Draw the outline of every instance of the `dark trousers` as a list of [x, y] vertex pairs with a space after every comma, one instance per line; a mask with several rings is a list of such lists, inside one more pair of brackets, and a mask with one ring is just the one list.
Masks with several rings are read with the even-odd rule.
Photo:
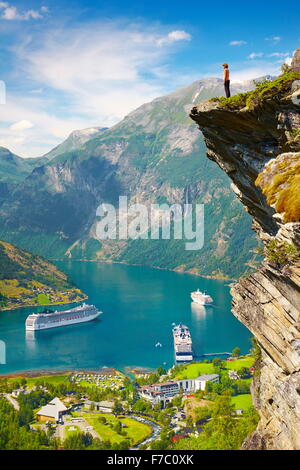
[[231, 96], [230, 91], [230, 80], [225, 80], [224, 82], [224, 86], [225, 90], [226, 98], [229, 98]]

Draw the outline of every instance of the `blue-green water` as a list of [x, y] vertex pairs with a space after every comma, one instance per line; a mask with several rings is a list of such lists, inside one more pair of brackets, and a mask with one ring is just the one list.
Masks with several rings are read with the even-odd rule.
[[[183, 322], [189, 327], [192, 335], [194, 351], [198, 356], [204, 353], [231, 351], [235, 346], [239, 346], [244, 353], [250, 349], [250, 332], [230, 313], [231, 299], [227, 283], [195, 276], [150, 268], [123, 265], [65, 261], [58, 263], [80, 288], [89, 295], [89, 301], [104, 312], [100, 318], [92, 322], [26, 334], [24, 325], [27, 315], [34, 310], [43, 310], [39, 308], [23, 309], [0, 313], [0, 339], [6, 342], [7, 354], [6, 365], [0, 365], [0, 374], [28, 370], [39, 370], [83, 368], [94, 369], [104, 365], [123, 369], [127, 366], [136, 366], [154, 368], [160, 365], [169, 366], [173, 365], [173, 350], [172, 323]], [[207, 290], [214, 299], [214, 306], [206, 308], [194, 307], [190, 300], [190, 292], [197, 289]], [[163, 347], [154, 347], [157, 342], [161, 343]]]

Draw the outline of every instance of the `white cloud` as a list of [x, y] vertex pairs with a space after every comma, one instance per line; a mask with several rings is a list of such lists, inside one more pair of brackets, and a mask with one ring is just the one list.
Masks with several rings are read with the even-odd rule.
[[171, 44], [177, 41], [180, 41], [185, 40], [190, 41], [191, 39], [191, 35], [183, 30], [176, 30], [169, 33], [165, 36], [157, 40], [157, 45], [162, 46], [166, 44]]
[[251, 53], [248, 57], [249, 59], [253, 59], [263, 57], [263, 53], [262, 52], [256, 53], [255, 52]]
[[119, 30], [113, 27], [100, 26], [93, 30], [82, 28], [71, 31], [55, 31], [44, 37], [41, 44], [36, 48], [34, 45], [27, 58], [27, 70], [32, 73], [32, 76], [53, 87], [70, 91], [93, 84], [108, 80], [135, 80], [142, 71], [147, 68], [147, 64], [152, 64], [160, 59], [162, 53], [156, 47], [159, 37], [150, 33], [138, 33], [128, 30]]
[[21, 131], [32, 128], [34, 125], [33, 123], [27, 120], [22, 120], [20, 121], [15, 123], [10, 126], [10, 129], [14, 131]]
[[171, 41], [186, 40], [191, 40], [191, 35], [183, 30], [176, 30], [169, 33], [168, 36]]
[[27, 20], [32, 18], [33, 19], [38, 19], [42, 18], [42, 16], [38, 11], [34, 10], [27, 10], [23, 15], [22, 19]]
[[[102, 24], [95, 27], [82, 27], [71, 30], [66, 34], [65, 30], [49, 32], [42, 38], [38, 46], [28, 44], [19, 50], [18, 54], [23, 65], [24, 72], [40, 85], [47, 86], [68, 94], [71, 108], [88, 115], [113, 117], [119, 119], [133, 109], [143, 103], [152, 99], [162, 92], [160, 77], [155, 74], [157, 70], [169, 53], [169, 47], [175, 42], [191, 38], [185, 31], [173, 31], [164, 36], [150, 29], [135, 26], [123, 28], [115, 24]], [[164, 38], [164, 43], [157, 44]], [[151, 76], [145, 79], [145, 74]]]
[[282, 39], [281, 38], [280, 36], [274, 36], [272, 37], [268, 37], [264, 39], [267, 41], [278, 42]]
[[247, 42], [243, 40], [234, 40], [236, 41], [232, 41], [228, 44], [231, 46], [238, 46], [247, 44]]
[[8, 7], [6, 8], [5, 8], [3, 13], [2, 16], [3, 19], [11, 20], [13, 19], [17, 19], [17, 15], [18, 16], [16, 7]]
[[34, 94], [39, 94], [43, 93], [43, 88], [40, 87], [40, 88], [33, 89], [29, 91], [29, 93]]
[[[39, 97], [14, 97], [8, 94], [4, 112], [0, 114], [0, 145], [8, 148], [19, 156], [39, 156], [44, 154], [63, 140], [75, 129], [81, 129], [90, 126], [97, 125], [97, 121], [74, 117], [67, 119], [57, 117], [47, 111], [47, 104], [46, 100]], [[26, 119], [18, 121], [19, 117], [26, 115]], [[28, 122], [23, 127], [22, 121]], [[28, 123], [32, 124], [30, 128]]]
[[269, 53], [268, 57], [282, 57], [282, 58], [290, 56], [289, 55], [289, 53], [283, 53], [275, 52], [270, 54]]
[[[3, 10], [1, 16], [2, 19], [7, 20], [15, 20], [26, 21], [32, 19], [39, 19], [43, 17], [39, 11], [30, 9], [22, 13], [19, 13], [18, 8], [6, 2], [0, 2], [0, 10]], [[41, 12], [45, 12], [49, 10], [44, 9], [48, 7], [41, 7]]]
[[[20, 96], [8, 96], [5, 111], [0, 117], [1, 133], [6, 143], [17, 154], [29, 156], [37, 156], [45, 153], [64, 139], [72, 130], [96, 126], [108, 127], [119, 121], [132, 110], [184, 83], [180, 74], [172, 74], [167, 64], [170, 53], [174, 51], [174, 46], [180, 42], [190, 40], [190, 35], [183, 31], [175, 30], [168, 33], [163, 26], [130, 25], [119, 22], [103, 23], [99, 22], [66, 30], [64, 28], [42, 32], [39, 36], [27, 37], [15, 47], [17, 69], [15, 73], [30, 79], [30, 89]], [[16, 143], [16, 132], [9, 127], [23, 120], [25, 116], [35, 127], [21, 131], [22, 143]], [[169, 38], [162, 44], [158, 45], [158, 40]]]

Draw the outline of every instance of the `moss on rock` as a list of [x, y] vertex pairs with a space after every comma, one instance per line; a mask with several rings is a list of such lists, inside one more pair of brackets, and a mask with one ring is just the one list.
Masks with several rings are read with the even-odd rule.
[[262, 173], [260, 173], [256, 180], [255, 184], [261, 188], [262, 192], [266, 195], [268, 203], [274, 207], [275, 207], [276, 212], [283, 214], [283, 218], [284, 222], [298, 222], [300, 218], [300, 153], [287, 153], [281, 155], [276, 159], [269, 162]]

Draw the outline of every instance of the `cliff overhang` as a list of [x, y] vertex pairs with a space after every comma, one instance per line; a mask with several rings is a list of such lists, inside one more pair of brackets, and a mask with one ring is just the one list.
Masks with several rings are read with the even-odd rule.
[[275, 216], [275, 210], [269, 203], [266, 196], [256, 184], [256, 180], [269, 161], [284, 153], [292, 152], [297, 154], [300, 150], [300, 140], [296, 131], [300, 128], [300, 101], [297, 97], [298, 89], [300, 95], [300, 73], [291, 73], [271, 82], [259, 85], [257, 90], [242, 94], [243, 100], [234, 97], [227, 99], [213, 99], [200, 104], [192, 109], [190, 116], [198, 125], [204, 136], [207, 147], [207, 157], [214, 161], [229, 175], [233, 182], [232, 188], [254, 220], [254, 226], [257, 230], [261, 229], [268, 234], [275, 235], [279, 229], [278, 221]]

